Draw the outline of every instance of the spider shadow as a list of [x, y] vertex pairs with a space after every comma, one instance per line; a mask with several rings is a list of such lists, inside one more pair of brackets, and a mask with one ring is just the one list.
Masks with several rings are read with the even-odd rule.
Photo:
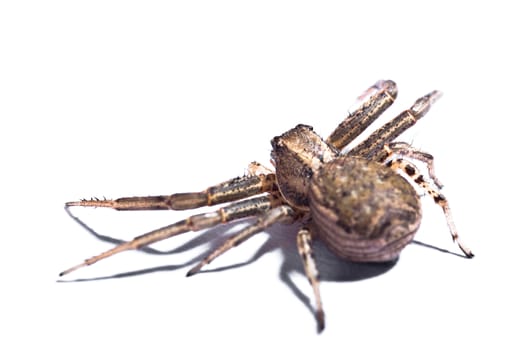
[[[311, 290], [306, 290], [306, 294], [294, 283], [291, 276], [294, 272], [306, 277], [302, 260], [298, 252], [296, 242], [296, 236], [301, 224], [290, 225], [282, 224], [276, 224], [264, 231], [270, 235], [268, 239], [255, 253], [249, 260], [237, 264], [204, 270], [199, 273], [213, 273], [241, 267], [253, 263], [267, 253], [277, 250], [282, 252], [283, 260], [278, 274], [281, 280], [301, 303], [311, 312], [312, 316], [316, 319], [316, 311], [311, 298], [307, 294], [312, 294]], [[343, 282], [352, 282], [372, 278], [384, 274], [396, 265], [398, 259], [386, 262], [374, 263], [360, 263], [343, 260], [330, 251], [324, 243], [319, 240], [314, 240], [313, 247], [316, 264], [320, 277], [320, 281]], [[463, 258], [467, 258], [460, 254], [428, 244], [414, 240], [411, 243]]]
[[[234, 269], [249, 265], [268, 253], [278, 250], [282, 253], [283, 259], [279, 273], [280, 279], [290, 290], [294, 295], [312, 314], [315, 319], [315, 311], [311, 299], [292, 281], [291, 274], [297, 273], [306, 277], [304, 272], [303, 263], [297, 251], [296, 237], [300, 224], [296, 223], [291, 225], [281, 224], [276, 224], [264, 231], [269, 235], [267, 241], [254, 253], [250, 259], [240, 263], [200, 271], [199, 273], [212, 273]], [[209, 249], [185, 263], [176, 265], [166, 265], [105, 276], [90, 278], [70, 280], [61, 280], [57, 282], [81, 282], [131, 277], [158, 272], [167, 272], [189, 267], [196, 264], [221, 245], [228, 238], [238, 232], [239, 224], [248, 224], [254, 221], [249, 218], [211, 228], [200, 233], [196, 237], [173, 249], [166, 251], [162, 251], [149, 247], [138, 249], [146, 253], [158, 255], [169, 255], [185, 252], [204, 245], [208, 245]], [[357, 263], [343, 260], [335, 255], [320, 240], [314, 240], [313, 247], [315, 258], [321, 281], [344, 282], [358, 281], [375, 277], [387, 272], [397, 263], [397, 259], [389, 262], [381, 263]], [[67, 214], [82, 227], [99, 240], [117, 245], [125, 241], [98, 233], [79, 218], [72, 214], [70, 208], [65, 208]], [[464, 256], [450, 251], [417, 241], [411, 242], [424, 247], [465, 258]]]
[[[211, 228], [200, 233], [194, 238], [175, 248], [165, 251], [152, 248], [147, 246], [137, 249], [147, 254], [158, 255], [170, 255], [187, 252], [195, 248], [201, 247], [206, 245], [210, 248], [186, 262], [181, 264], [156, 266], [150, 268], [124, 272], [112, 275], [88, 278], [82, 278], [70, 280], [58, 280], [59, 283], [84, 282], [132, 277], [159, 272], [168, 272], [190, 267], [196, 264], [206, 257], [209, 253], [220, 246], [226, 238], [232, 235], [229, 231], [239, 224], [250, 222], [250, 219], [243, 219], [235, 222], [222, 225]], [[65, 207], [66, 213], [79, 225], [89, 233], [100, 241], [109, 243], [114, 245], [118, 245], [127, 241], [102, 234], [98, 232], [72, 213], [71, 208]]]
[[[296, 273], [306, 278], [302, 260], [298, 253], [298, 249], [296, 243], [296, 236], [301, 224], [294, 224], [290, 225], [282, 224], [277, 224], [264, 231], [269, 234], [269, 238], [256, 252], [250, 259], [245, 262], [223, 267], [213, 269], [209, 269], [203, 272], [207, 273], [223, 271], [233, 268], [238, 268], [252, 263], [271, 251], [280, 250], [283, 258], [279, 272], [279, 278], [293, 294], [311, 313], [314, 318], [316, 318], [316, 312], [313, 301], [308, 295], [312, 294], [312, 291], [308, 289], [304, 291], [297, 286], [292, 279], [292, 275]], [[396, 264], [397, 260], [384, 263], [357, 263], [343, 260], [330, 251], [320, 240], [313, 241], [313, 248], [316, 264], [320, 277], [320, 281], [345, 282], [357, 281], [374, 277], [385, 273], [389, 270]]]

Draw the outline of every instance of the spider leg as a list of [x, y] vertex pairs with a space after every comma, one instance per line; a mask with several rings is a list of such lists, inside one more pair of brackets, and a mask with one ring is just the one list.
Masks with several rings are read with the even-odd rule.
[[380, 80], [363, 93], [357, 100], [358, 108], [349, 114], [347, 118], [336, 128], [328, 138], [326, 142], [341, 150], [346, 146], [360, 134], [392, 104], [397, 96], [397, 88], [395, 82], [388, 80]]
[[105, 199], [101, 200], [96, 198], [88, 200], [75, 201], [66, 203], [66, 207], [74, 206], [95, 207], [107, 207], [118, 210], [183, 210], [229, 202], [266, 192], [271, 192], [277, 190], [276, 183], [275, 174], [271, 173], [257, 174], [253, 174], [232, 179], [208, 188], [202, 192], [182, 193], [176, 193], [171, 195], [149, 196], [125, 197], [112, 200]]
[[471, 258], [475, 256], [470, 249], [463, 243], [459, 236], [455, 225], [452, 216], [448, 201], [445, 197], [439, 190], [434, 188], [429, 182], [425, 180], [423, 176], [414, 165], [407, 161], [402, 159], [388, 160], [385, 165], [395, 169], [400, 169], [406, 174], [417, 184], [433, 197], [435, 203], [441, 206], [446, 218], [453, 241], [456, 242], [460, 249], [462, 250], [466, 257]]
[[202, 268], [213, 260], [227, 251], [268, 227], [278, 222], [288, 220], [294, 216], [294, 212], [292, 208], [286, 205], [281, 205], [263, 213], [253, 225], [248, 226], [232, 237], [206, 257], [199, 263], [190, 270], [188, 271], [187, 276], [191, 276], [199, 272]]
[[265, 195], [236, 202], [228, 205], [215, 211], [191, 216], [186, 219], [139, 236], [128, 242], [125, 242], [105, 252], [86, 260], [80, 264], [63, 271], [59, 276], [63, 276], [81, 267], [91, 265], [101, 260], [121, 252], [140, 248], [147, 245], [169, 238], [176, 235], [190, 231], [198, 231], [235, 220], [264, 213], [281, 204], [281, 201], [276, 197], [272, 195]]
[[420, 161], [426, 164], [429, 176], [436, 186], [440, 189], [443, 187], [442, 183], [440, 182], [435, 174], [434, 162], [434, 158], [431, 154], [421, 151], [416, 148], [405, 142], [393, 142], [388, 145], [383, 146], [387, 156], [383, 159], [373, 159], [380, 162], [382, 162], [395, 154], [402, 157], [406, 157]]
[[319, 276], [314, 257], [312, 246], [312, 233], [308, 227], [304, 227], [299, 230], [297, 237], [297, 245], [299, 253], [302, 259], [305, 272], [309, 282], [313, 288], [316, 305], [316, 316], [318, 324], [318, 331], [320, 332], [324, 329], [325, 323], [325, 318], [320, 295], [319, 284]]
[[391, 142], [403, 132], [412, 126], [428, 112], [431, 106], [442, 94], [438, 91], [434, 91], [418, 99], [411, 107], [411, 108], [404, 111], [382, 127], [374, 132], [370, 136], [348, 152], [349, 155], [358, 156], [369, 159], [386, 158], [383, 147]]
[[267, 167], [256, 161], [252, 161], [249, 165], [247, 170], [249, 175], [258, 175], [265, 174], [265, 175], [269, 174], [274, 173], [274, 170]]

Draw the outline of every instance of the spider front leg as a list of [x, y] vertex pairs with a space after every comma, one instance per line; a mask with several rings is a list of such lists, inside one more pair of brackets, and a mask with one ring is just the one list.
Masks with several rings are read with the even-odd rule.
[[198, 264], [190, 270], [188, 271], [187, 276], [191, 276], [199, 272], [202, 268], [213, 260], [227, 251], [243, 242], [257, 233], [278, 222], [289, 220], [293, 218], [295, 214], [292, 208], [286, 205], [280, 205], [262, 214], [253, 225], [248, 226], [232, 237], [206, 257]]
[[445, 215], [453, 241], [456, 242], [460, 249], [462, 250], [466, 257], [471, 258], [475, 256], [470, 249], [463, 243], [459, 236], [455, 225], [452, 216], [448, 201], [445, 197], [439, 190], [434, 188], [428, 181], [426, 181], [415, 165], [403, 159], [390, 159], [384, 164], [394, 169], [400, 169], [406, 174], [417, 184], [427, 192], [442, 209]]
[[73, 206], [96, 207], [106, 207], [118, 210], [183, 210], [196, 208], [230, 202], [265, 192], [272, 192], [277, 190], [275, 174], [271, 173], [260, 173], [231, 179], [222, 183], [212, 186], [201, 192], [181, 193], [176, 193], [171, 195], [149, 196], [124, 197], [113, 200], [103, 199], [93, 199], [70, 202], [66, 203], [67, 207]]
[[320, 295], [319, 284], [319, 275], [314, 258], [312, 244], [312, 233], [308, 227], [304, 227], [299, 230], [297, 237], [297, 245], [299, 253], [301, 257], [306, 275], [310, 284], [313, 288], [316, 306], [316, 316], [318, 324], [318, 331], [320, 332], [324, 329], [325, 323], [325, 318]]
[[176, 235], [190, 231], [199, 231], [205, 229], [234, 220], [262, 214], [280, 205], [281, 199], [270, 194], [269, 195], [247, 199], [233, 203], [215, 211], [191, 216], [186, 219], [164, 227], [136, 237], [132, 240], [121, 244], [101, 254], [85, 260], [80, 264], [63, 271], [59, 276], [63, 276], [80, 268], [86, 266], [91, 265], [101, 260], [121, 252], [129, 250], [138, 249], [145, 246], [171, 237]]

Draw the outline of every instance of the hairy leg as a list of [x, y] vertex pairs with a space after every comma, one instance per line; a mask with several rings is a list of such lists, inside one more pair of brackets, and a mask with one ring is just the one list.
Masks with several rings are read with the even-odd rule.
[[113, 200], [93, 198], [93, 199], [70, 202], [66, 203], [67, 207], [73, 206], [96, 207], [106, 207], [118, 210], [182, 210], [191, 209], [219, 204], [233, 201], [248, 197], [265, 192], [272, 192], [277, 190], [276, 183], [275, 174], [271, 173], [260, 174], [238, 177], [208, 188], [202, 192], [181, 193], [177, 193], [170, 195], [148, 196], [124, 197]]
[[388, 145], [384, 145], [384, 156], [378, 156], [375, 160], [380, 162], [384, 162], [388, 158], [395, 156], [399, 156], [417, 160], [422, 162], [426, 164], [429, 177], [440, 190], [443, 186], [442, 184], [438, 179], [435, 173], [434, 162], [434, 158], [431, 154], [421, 151], [418, 149], [405, 142], [393, 142]]
[[425, 180], [423, 176], [419, 171], [416, 166], [403, 159], [393, 159], [395, 160], [390, 160], [385, 163], [388, 166], [394, 169], [400, 169], [406, 174], [417, 184], [427, 192], [442, 209], [445, 215], [453, 241], [457, 243], [460, 249], [462, 250], [466, 257], [471, 258], [475, 256], [470, 249], [463, 243], [459, 236], [455, 225], [452, 216], [448, 201], [445, 197], [439, 190], [434, 188], [429, 182]]
[[212, 212], [194, 215], [173, 224], [152, 231], [143, 235], [136, 237], [132, 240], [121, 244], [101, 254], [85, 260], [80, 264], [63, 271], [60, 276], [70, 273], [81, 267], [91, 265], [101, 260], [121, 252], [140, 248], [147, 245], [169, 238], [176, 235], [190, 231], [198, 231], [238, 219], [262, 214], [281, 204], [281, 201], [272, 195], [252, 198], [237, 202], [231, 204]]
[[341, 150], [357, 137], [393, 103], [397, 95], [397, 87], [393, 81], [385, 80], [380, 80], [364, 92], [358, 99], [359, 107], [348, 115], [339, 125], [325, 141], [339, 150]]

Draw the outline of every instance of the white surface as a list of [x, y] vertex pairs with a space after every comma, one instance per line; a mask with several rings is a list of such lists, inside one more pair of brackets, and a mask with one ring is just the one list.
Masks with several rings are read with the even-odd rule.
[[[15, 2], [0, 4], [0, 116], [2, 236], [0, 318], [3, 324], [0, 348], [233, 348], [401, 348], [522, 348], [523, 292], [523, 248], [521, 146], [523, 63], [521, 11], [505, 1], [471, 4], [380, 2], [357, 5], [268, 2], [254, 6], [241, 2], [201, 2], [190, 5], [174, 5], [169, 2]], [[245, 266], [184, 278], [187, 268], [235, 227], [179, 237], [153, 247], [170, 254], [124, 253], [65, 277], [85, 282], [57, 283], [58, 272], [112, 246], [69, 218], [62, 203], [84, 197], [158, 194], [196, 190], [243, 173], [250, 160], [269, 161], [270, 139], [300, 122], [313, 125], [320, 134], [327, 135], [346, 114], [354, 99], [378, 78], [394, 79], [399, 85], [399, 99], [386, 115], [391, 117], [434, 88], [446, 93], [426, 118], [402, 138], [435, 155], [438, 175], [443, 182], [462, 236], [477, 255], [472, 261], [416, 244], [409, 245], [393, 268], [383, 273], [340, 262], [321, 249], [318, 262], [324, 277], [321, 289], [327, 320], [326, 332], [317, 335], [314, 317], [292, 285], [309, 299], [313, 294], [302, 272], [293, 271], [298, 263], [292, 230], [280, 225], [258, 236], [213, 262], [208, 269], [219, 269], [251, 260], [263, 246], [262, 255]], [[184, 212], [128, 213], [78, 208], [72, 212], [100, 235], [126, 240], [184, 217]], [[425, 217], [417, 241], [455, 252], [441, 211], [425, 198]]]

